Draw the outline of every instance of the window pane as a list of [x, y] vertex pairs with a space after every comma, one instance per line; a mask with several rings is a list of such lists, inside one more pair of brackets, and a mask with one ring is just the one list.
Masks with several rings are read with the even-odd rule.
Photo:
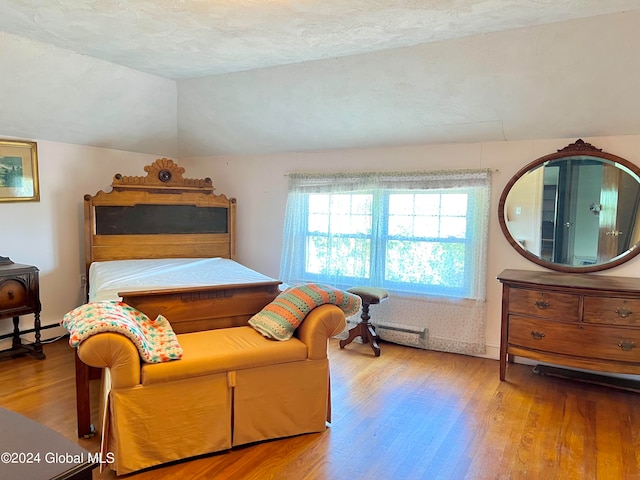
[[414, 211], [414, 194], [390, 194], [389, 197], [389, 215], [399, 215]]
[[446, 243], [399, 241], [393, 241], [387, 242], [385, 280], [402, 283], [430, 285], [453, 288], [461, 288], [464, 284], [464, 267], [465, 253], [464, 244], [458, 243]]
[[429, 238], [438, 238], [440, 230], [439, 225], [440, 222], [438, 217], [431, 216], [431, 217], [421, 216], [417, 218], [414, 234], [416, 237]]
[[369, 278], [370, 241], [367, 239], [345, 238], [335, 238], [332, 243], [331, 254], [331, 263], [328, 271], [323, 273], [330, 274], [336, 276], [342, 276], [360, 278]]
[[356, 234], [370, 235], [372, 227], [372, 219], [371, 215], [357, 215], [351, 217], [351, 233]]
[[330, 228], [331, 234], [370, 234], [372, 221], [371, 212], [371, 195], [334, 194], [330, 196]]
[[466, 216], [467, 210], [467, 194], [443, 194], [442, 198], [441, 215], [448, 216]]
[[339, 212], [350, 212], [351, 208], [351, 195], [347, 194], [333, 194], [330, 198], [330, 211], [338, 213]]
[[329, 218], [328, 214], [310, 214], [309, 219], [308, 228], [309, 232], [320, 233], [328, 233], [329, 222]]
[[388, 229], [389, 235], [393, 236], [414, 237], [415, 213], [414, 214], [415, 207], [414, 202], [415, 198], [415, 194], [396, 194], [389, 194], [389, 206]]
[[466, 224], [467, 194], [443, 194], [439, 193], [427, 194], [401, 194], [395, 193], [389, 195], [389, 207], [388, 230], [389, 235], [393, 237], [442, 238], [464, 238], [466, 234]]
[[440, 223], [440, 238], [447, 238], [451, 237], [458, 238], [465, 238], [466, 232], [466, 218], [446, 217], [442, 217]]
[[361, 214], [370, 215], [372, 210], [372, 194], [358, 194], [356, 195], [352, 195], [352, 209], [351, 209], [354, 214]]
[[329, 203], [330, 195], [324, 194], [309, 194], [309, 213], [328, 213], [329, 209]]
[[358, 278], [369, 278], [370, 272], [370, 240], [347, 237], [335, 237], [331, 238], [323, 236], [309, 236], [307, 244], [306, 271], [313, 274], [332, 276], [344, 276]]
[[415, 210], [416, 214], [421, 215], [435, 216], [439, 215], [440, 209], [441, 194], [418, 194], [415, 195], [416, 199], [416, 205]]
[[414, 236], [413, 225], [414, 217], [402, 215], [397, 215], [395, 216], [389, 216], [388, 226], [389, 234], [395, 236]]
[[332, 194], [330, 195], [309, 195], [308, 229], [305, 271], [312, 274], [334, 278], [339, 277], [370, 278], [370, 253], [372, 221], [372, 194]]
[[325, 272], [327, 268], [327, 262], [329, 258], [327, 241], [327, 237], [321, 236], [309, 236], [307, 240], [306, 255], [306, 263], [305, 270], [310, 273], [317, 274]]

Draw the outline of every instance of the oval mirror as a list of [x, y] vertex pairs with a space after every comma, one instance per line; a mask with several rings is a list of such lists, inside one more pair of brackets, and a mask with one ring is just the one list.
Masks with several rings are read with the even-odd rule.
[[580, 139], [555, 153], [539, 158], [518, 171], [506, 186], [500, 198], [498, 211], [500, 226], [509, 243], [523, 256], [542, 267], [564, 272], [590, 272], [604, 270], [621, 264], [639, 253], [640, 233], [639, 203], [640, 199], [640, 169], [625, 159], [602, 151]]

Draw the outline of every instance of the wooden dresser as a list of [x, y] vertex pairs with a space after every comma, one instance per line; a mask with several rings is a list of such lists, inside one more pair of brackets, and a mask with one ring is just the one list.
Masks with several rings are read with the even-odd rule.
[[505, 270], [497, 278], [503, 284], [500, 362], [500, 380], [505, 379], [507, 361], [512, 362], [514, 355], [563, 366], [606, 372], [640, 374], [640, 279], [634, 278], [586, 274], [572, 274], [515, 270]]

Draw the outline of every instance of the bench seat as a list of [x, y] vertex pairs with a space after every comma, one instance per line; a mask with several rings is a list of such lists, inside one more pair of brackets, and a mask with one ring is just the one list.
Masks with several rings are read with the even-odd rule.
[[346, 327], [344, 312], [336, 306], [328, 304], [312, 309], [289, 341], [268, 340], [249, 326], [226, 328], [177, 335], [183, 351], [182, 359], [157, 364], [143, 363], [136, 347], [130, 339], [118, 333], [106, 332], [89, 337], [78, 346], [78, 358], [88, 365], [104, 369], [103, 381], [104, 391], [101, 433], [103, 437], [101, 450], [106, 459], [113, 459], [107, 466], [120, 475], [177, 460], [228, 449], [238, 445], [307, 433], [324, 431], [331, 418], [329, 378], [328, 339], [342, 332]]
[[148, 385], [159, 382], [166, 382], [199, 376], [276, 364], [307, 360], [307, 346], [296, 337], [284, 342], [280, 342], [267, 339], [251, 327], [246, 326], [198, 332], [179, 335], [179, 342], [183, 349], [183, 358], [179, 361], [150, 364], [143, 364], [141, 368], [141, 385]]

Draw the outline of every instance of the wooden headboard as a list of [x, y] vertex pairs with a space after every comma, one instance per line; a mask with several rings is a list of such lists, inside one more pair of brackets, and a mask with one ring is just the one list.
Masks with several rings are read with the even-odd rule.
[[111, 192], [100, 191], [94, 196], [84, 195], [85, 260], [87, 272], [92, 262], [112, 260], [174, 258], [202, 258], [219, 257], [236, 259], [235, 232], [236, 199], [216, 194], [210, 178], [198, 179], [183, 178], [184, 169], [169, 159], [162, 158], [143, 168], [147, 173], [145, 177], [114, 175]]

